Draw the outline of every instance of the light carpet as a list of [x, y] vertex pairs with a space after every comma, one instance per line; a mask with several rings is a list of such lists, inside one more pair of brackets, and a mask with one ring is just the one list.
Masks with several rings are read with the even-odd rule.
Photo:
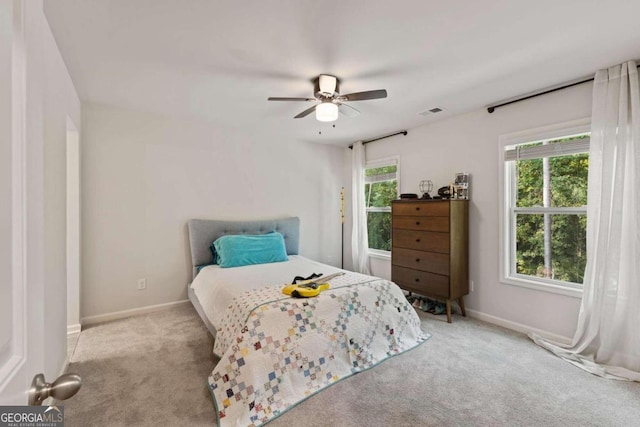
[[[606, 380], [587, 373], [561, 360], [533, 343], [526, 336], [473, 319], [454, 316], [452, 324], [447, 324], [444, 317], [419, 312], [423, 330], [434, 335], [427, 343], [399, 356], [390, 359], [375, 368], [348, 378], [305, 401], [270, 423], [269, 427], [316, 426], [630, 426], [640, 424], [640, 383]], [[217, 361], [212, 355], [213, 341], [193, 308], [186, 304], [165, 310], [90, 327], [82, 331], [68, 370], [82, 375], [83, 385], [78, 395], [64, 402], [66, 426], [208, 426], [215, 424], [214, 408], [205, 381]]]

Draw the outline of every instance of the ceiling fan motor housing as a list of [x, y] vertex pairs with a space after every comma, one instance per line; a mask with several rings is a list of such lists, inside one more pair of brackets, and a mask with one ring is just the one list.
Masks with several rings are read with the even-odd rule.
[[339, 95], [339, 80], [334, 76], [321, 74], [314, 81], [314, 92], [318, 97], [325, 98], [332, 98], [335, 96]]

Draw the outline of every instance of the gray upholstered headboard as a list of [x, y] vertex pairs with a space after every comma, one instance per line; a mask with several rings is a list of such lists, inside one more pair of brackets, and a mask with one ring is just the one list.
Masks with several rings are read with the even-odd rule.
[[283, 235], [288, 255], [297, 255], [299, 248], [299, 229], [300, 221], [298, 217], [282, 218], [284, 219], [248, 221], [230, 221], [193, 219], [188, 222], [188, 230], [193, 271], [192, 280], [198, 272], [198, 267], [214, 264], [213, 256], [210, 247], [214, 240], [221, 236], [231, 234], [261, 234], [276, 231]]

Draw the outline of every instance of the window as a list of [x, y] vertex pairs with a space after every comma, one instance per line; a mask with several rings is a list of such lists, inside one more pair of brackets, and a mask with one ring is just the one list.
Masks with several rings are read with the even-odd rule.
[[388, 256], [391, 249], [391, 201], [398, 198], [398, 158], [391, 158], [373, 162], [368, 162], [365, 171], [365, 198], [367, 215], [368, 241], [370, 254]]
[[504, 173], [502, 178], [501, 253], [501, 278], [504, 282], [571, 295], [580, 295], [586, 261], [586, 213], [589, 155], [589, 128], [587, 124], [571, 126], [567, 124], [522, 136], [501, 138], [501, 156], [504, 163]]

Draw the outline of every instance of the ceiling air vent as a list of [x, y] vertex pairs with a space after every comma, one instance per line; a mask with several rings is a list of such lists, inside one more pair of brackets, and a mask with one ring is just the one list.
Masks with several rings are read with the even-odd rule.
[[418, 113], [420, 115], [426, 116], [429, 115], [438, 113], [443, 111], [443, 109], [438, 107], [434, 107], [434, 108]]

